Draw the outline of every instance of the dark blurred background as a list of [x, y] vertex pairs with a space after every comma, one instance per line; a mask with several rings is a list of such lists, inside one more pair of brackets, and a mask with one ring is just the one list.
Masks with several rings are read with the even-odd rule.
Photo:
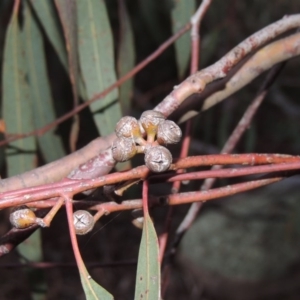
[[[198, 220], [186, 235], [174, 260], [165, 267], [169, 268], [165, 299], [204, 299], [299, 299], [300, 287], [300, 208], [299, 177], [293, 177], [282, 182], [253, 192], [215, 201], [205, 204], [199, 215]], [[19, 255], [16, 251], [0, 259], [0, 299], [32, 299], [30, 277], [40, 282], [40, 289], [35, 291], [35, 299], [84, 299], [79, 277], [71, 247], [65, 213], [61, 211], [54, 220], [50, 228], [42, 230], [42, 242], [45, 262], [74, 263], [74, 267], [63, 266], [41, 270], [13, 268], [1, 268], [2, 265], [19, 263]], [[300, 128], [298, 124], [300, 113], [300, 61], [298, 57], [289, 61], [274, 84], [250, 127], [236, 149], [237, 154], [251, 152], [296, 154], [300, 152]], [[90, 234], [78, 238], [85, 263], [120, 263], [112, 267], [88, 267], [92, 277], [112, 293], [118, 300], [132, 300], [134, 293], [136, 265], [141, 231], [133, 226], [131, 212], [121, 212], [101, 219]], [[208, 66], [219, 59], [241, 41], [253, 33], [286, 15], [300, 13], [300, 4], [298, 0], [285, 0], [263, 1], [213, 0], [201, 26], [201, 68]], [[193, 125], [193, 137], [189, 155], [213, 154], [219, 151], [247, 107], [256, 94], [266, 74], [263, 74], [239, 92], [195, 118]], [[172, 35], [169, 9], [171, 0], [126, 0], [133, 26], [137, 64], [153, 51], [164, 41]], [[138, 116], [146, 109], [151, 109], [165, 97], [180, 80], [177, 75], [174, 47], [170, 48], [135, 77], [131, 115]], [[60, 65], [48, 44], [49, 73], [53, 80], [52, 84], [54, 95], [62, 95], [68, 100], [58, 110], [62, 112], [70, 109], [72, 102], [71, 86], [60, 70]], [[97, 136], [94, 125], [90, 120], [90, 113], [88, 109], [80, 115], [83, 120], [78, 145], [83, 146]], [[4, 1], [0, 5], [0, 54], [2, 52], [6, 26], [10, 15], [11, 3]], [[114, 34], [116, 49], [118, 44], [118, 23], [117, 0], [106, 1]], [[169, 238], [172, 243], [175, 230], [187, 212], [187, 205], [174, 208], [171, 232]], [[162, 232], [166, 215], [167, 207], [152, 212], [158, 234]], [[170, 192], [170, 185], [152, 185], [150, 192], [158, 195]], [[1, 211], [0, 235], [9, 230], [7, 211]], [[67, 147], [70, 123], [66, 122], [57, 129], [64, 138]], [[141, 186], [134, 186], [123, 198], [140, 198]], [[183, 187], [186, 191], [199, 189], [201, 182], [193, 182]], [[217, 187], [232, 181], [217, 181]], [[133, 166], [142, 163], [138, 158], [133, 160]], [[174, 146], [173, 152], [178, 154], [179, 148]]]

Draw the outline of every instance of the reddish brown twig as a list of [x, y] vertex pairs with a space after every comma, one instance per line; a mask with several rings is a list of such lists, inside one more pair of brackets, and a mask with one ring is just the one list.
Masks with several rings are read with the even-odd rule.
[[[286, 31], [300, 26], [300, 14], [286, 17], [266, 27], [252, 35], [234, 48], [227, 54], [214, 64], [207, 68], [189, 77], [178, 86], [176, 86], [172, 92], [161, 102], [154, 108], [167, 116], [174, 112], [185, 99], [189, 96], [196, 93], [201, 93], [205, 88], [207, 84], [217, 79], [224, 78], [232, 68], [234, 66], [239, 62], [248, 54]], [[291, 52], [289, 55], [293, 55]]]
[[[101, 177], [97, 179], [83, 180], [77, 180], [65, 179], [60, 182], [12, 191], [5, 192], [0, 194], [0, 208], [3, 208], [4, 202], [9, 206], [9, 201], [19, 198], [23, 198], [24, 203], [58, 196], [60, 193], [68, 191], [69, 192], [76, 193], [93, 188], [109, 184], [113, 184], [124, 181], [140, 178], [147, 178], [149, 170], [144, 165], [125, 172], [118, 172]], [[235, 155], [224, 154], [220, 155], [209, 155], [189, 157], [180, 159], [171, 166], [172, 170], [182, 169], [198, 166], [210, 166], [216, 164], [226, 165], [235, 164], [248, 164], [252, 165], [259, 164], [272, 164], [298, 162], [300, 161], [300, 156], [294, 156], [275, 154], [233, 154]], [[22, 203], [11, 203], [11, 207]], [[33, 199], [34, 196], [37, 199]]]
[[[79, 180], [65, 180], [62, 187], [59, 182], [42, 186], [35, 188], [35, 187], [18, 190], [19, 191], [8, 192], [0, 194], [0, 209], [8, 207], [13, 207], [35, 201], [57, 197], [66, 193], [72, 195], [101, 186], [113, 184], [134, 179], [142, 179], [147, 177], [149, 172], [148, 168], [144, 166], [140, 166], [131, 170], [123, 172], [118, 172], [111, 174], [105, 175], [95, 179]], [[248, 165], [281, 163], [296, 162], [300, 162], [300, 157], [296, 156], [283, 155], [279, 154], [236, 154], [232, 155], [226, 154], [217, 155], [197, 156], [180, 159], [169, 167], [171, 170], [184, 169], [197, 166], [202, 166], [239, 164]]]
[[[285, 63], [283, 63], [277, 66], [276, 66], [270, 71], [260, 89], [258, 94], [249, 106], [234, 130], [228, 139], [220, 153], [231, 153], [234, 149], [244, 133], [250, 124], [254, 116], [262, 102], [267, 94], [270, 87], [274, 82], [277, 77], [281, 71]], [[176, 231], [176, 235], [174, 239], [173, 248], [173, 253], [175, 252], [175, 248], [179, 245], [180, 241], [185, 233], [190, 227], [195, 220], [202, 206], [202, 203], [193, 203], [185, 217], [179, 226]], [[201, 187], [201, 190], [209, 190], [213, 185], [217, 177], [218, 176], [207, 176], [204, 182]], [[212, 170], [217, 170], [223, 167], [220, 165], [216, 165], [212, 167]], [[259, 172], [256, 168], [252, 174]]]
[[[242, 183], [232, 185], [220, 188], [212, 189], [208, 191], [200, 191], [166, 195], [158, 197], [149, 197], [149, 207], [165, 205], [179, 205], [185, 203], [191, 203], [197, 201], [206, 201], [235, 194], [263, 186], [281, 180], [283, 177], [277, 177], [275, 178], [263, 179]], [[89, 207], [89, 209], [100, 210], [109, 213], [126, 210], [141, 209], [143, 206], [143, 199], [138, 199], [136, 200], [132, 200], [124, 201], [119, 204], [115, 202], [109, 202], [97, 204]], [[0, 256], [7, 254], [15, 247], [24, 240], [22, 230], [11, 230], [16, 232], [15, 233], [11, 232], [7, 234], [5, 239], [0, 239]], [[72, 204], [69, 199], [66, 204], [70, 227], [72, 223], [72, 208]], [[30, 235], [35, 228], [31, 227], [26, 230]], [[71, 243], [77, 243], [75, 240]], [[75, 244], [75, 251], [77, 246]]]

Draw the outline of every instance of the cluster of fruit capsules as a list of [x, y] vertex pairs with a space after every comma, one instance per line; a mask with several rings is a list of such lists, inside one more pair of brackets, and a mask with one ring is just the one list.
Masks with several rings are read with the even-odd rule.
[[162, 172], [167, 170], [170, 166], [172, 162], [172, 156], [169, 150], [161, 145], [174, 144], [180, 141], [182, 134], [181, 130], [177, 124], [172, 121], [166, 119], [162, 113], [152, 110], [144, 112], [138, 121], [135, 117], [126, 116], [120, 119], [115, 128], [117, 139], [113, 142], [112, 149], [113, 158], [118, 162], [123, 162], [129, 160], [138, 153], [145, 153], [145, 165], [153, 172]]

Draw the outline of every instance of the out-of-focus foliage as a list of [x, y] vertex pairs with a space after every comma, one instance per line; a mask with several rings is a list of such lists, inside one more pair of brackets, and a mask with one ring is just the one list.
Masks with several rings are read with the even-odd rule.
[[[173, 6], [171, 10], [172, 31], [174, 35], [178, 31], [187, 23], [189, 22], [191, 17], [195, 11], [196, 6], [195, 0], [175, 0], [171, 2], [173, 2]], [[191, 39], [188, 31], [180, 38], [175, 42], [176, 61], [177, 65], [179, 78], [182, 79], [187, 69], [188, 63], [190, 58], [191, 48], [189, 44], [191, 44]]]
[[[200, 1], [150, 0], [89, 0], [85, 1], [21, 0], [18, 12], [13, 15], [13, 5], [18, 1], [0, 0], [1, 116], [5, 123], [0, 133], [2, 140], [6, 135], [26, 133], [46, 125], [73, 108], [75, 90], [79, 97], [79, 102], [87, 101], [121, 77], [187, 22]], [[229, 300], [238, 294], [240, 277], [248, 281], [268, 278], [274, 284], [287, 288], [291, 274], [295, 274], [293, 283], [297, 286], [299, 272], [297, 202], [287, 191], [277, 200], [277, 191], [265, 197], [263, 189], [253, 200], [251, 195], [239, 203], [224, 205], [207, 205], [202, 217], [191, 231], [184, 244], [183, 251], [193, 262], [171, 266], [170, 283], [164, 299], [200, 299], [204, 292], [206, 299], [222, 297], [224, 290], [215, 288], [211, 275], [218, 274], [219, 287], [230, 286]], [[190, 51], [189, 32], [135, 77], [79, 114], [80, 124], [78, 145], [82, 146], [99, 135], [111, 134], [122, 113], [139, 116], [142, 110], [153, 108], [187, 73]], [[220, 58], [247, 36], [285, 15], [300, 12], [300, 1], [235, 1], [213, 0], [201, 27], [201, 66], [208, 66]], [[299, 58], [288, 64], [244, 139], [238, 146], [237, 152], [278, 152], [296, 154], [300, 152], [298, 119], [300, 114], [299, 99]], [[132, 261], [138, 257], [141, 232], [130, 226], [130, 214], [122, 213], [99, 222], [91, 235], [77, 239], [88, 269], [91, 262]], [[49, 299], [82, 299], [84, 294], [76, 268], [50, 268], [37, 275], [46, 281], [28, 286], [28, 273], [20, 269], [0, 269], [0, 299], [27, 299], [37, 295]], [[69, 152], [70, 121], [41, 135], [18, 140], [1, 149], [2, 177], [20, 173], [63, 156]], [[190, 154], [211, 153], [218, 150], [255, 94], [262, 80], [258, 80], [195, 120]], [[25, 242], [20, 253], [29, 260], [38, 261], [42, 259], [42, 249], [46, 261], [61, 263], [74, 262], [65, 216], [61, 213], [53, 222], [50, 229], [43, 230], [43, 243], [38, 235]], [[95, 287], [100, 284], [118, 299], [133, 299], [136, 282], [136, 266], [124, 264], [116, 268], [91, 268], [89, 272], [95, 280], [91, 283]], [[146, 253], [157, 252], [156, 230], [148, 227], [148, 231], [144, 230], [139, 262], [158, 271], [158, 265], [152, 266]], [[163, 232], [166, 216], [164, 209], [151, 212], [157, 232]], [[176, 226], [185, 215], [185, 208], [174, 209], [173, 221]], [[153, 194], [169, 193], [169, 185], [159, 185], [149, 190]], [[14, 253], [1, 259], [0, 263], [19, 263], [19, 257]], [[140, 188], [137, 184], [130, 191], [132, 198], [140, 197]], [[199, 187], [197, 183], [192, 182], [182, 189], [193, 190]], [[0, 228], [2, 234], [10, 227], [2, 220]], [[277, 280], [289, 267], [291, 271], [284, 280]], [[139, 274], [149, 275], [148, 270], [139, 268]], [[7, 219], [6, 212], [0, 212], [3, 220]], [[133, 165], [140, 164], [138, 158], [133, 161]], [[198, 281], [200, 273], [206, 280]]]

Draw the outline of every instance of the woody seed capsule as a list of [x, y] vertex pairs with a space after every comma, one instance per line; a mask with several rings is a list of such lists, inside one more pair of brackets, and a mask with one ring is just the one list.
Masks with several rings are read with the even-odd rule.
[[153, 172], [157, 173], [166, 171], [170, 166], [172, 162], [172, 156], [169, 150], [166, 148], [162, 146], [155, 146], [146, 150], [145, 157], [145, 163], [148, 168]]
[[15, 228], [22, 229], [30, 227], [32, 225], [36, 224], [36, 218], [37, 220], [35, 213], [30, 209], [25, 206], [21, 206], [23, 207], [17, 207], [10, 215], [10, 219], [9, 217], [10, 222]]
[[182, 132], [179, 126], [174, 122], [170, 120], [165, 120], [164, 122], [160, 123], [158, 127], [157, 138], [158, 143], [163, 144], [174, 144], [179, 142], [182, 136]]
[[164, 115], [161, 113], [157, 111], [152, 110], [148, 110], [148, 111], [143, 112], [139, 120], [147, 135], [147, 140], [150, 141], [154, 141], [156, 133], [157, 133], [158, 125], [166, 119]]
[[137, 148], [133, 139], [131, 138], [126, 138], [122, 137], [114, 140], [114, 141], [111, 148], [113, 157], [117, 162], [123, 162], [128, 160], [132, 158], [137, 152]]
[[116, 125], [115, 132], [117, 136], [117, 137], [122, 138], [120, 137], [130, 138], [134, 138], [138, 139], [142, 137], [141, 131], [140, 130], [140, 126], [136, 118], [128, 116], [124, 116], [126, 117], [122, 117]]
[[73, 215], [73, 222], [75, 229], [76, 234], [79, 235], [84, 235], [91, 231], [93, 229], [94, 225], [94, 219], [92, 215], [87, 211], [83, 210], [77, 210], [79, 211], [75, 211]]

